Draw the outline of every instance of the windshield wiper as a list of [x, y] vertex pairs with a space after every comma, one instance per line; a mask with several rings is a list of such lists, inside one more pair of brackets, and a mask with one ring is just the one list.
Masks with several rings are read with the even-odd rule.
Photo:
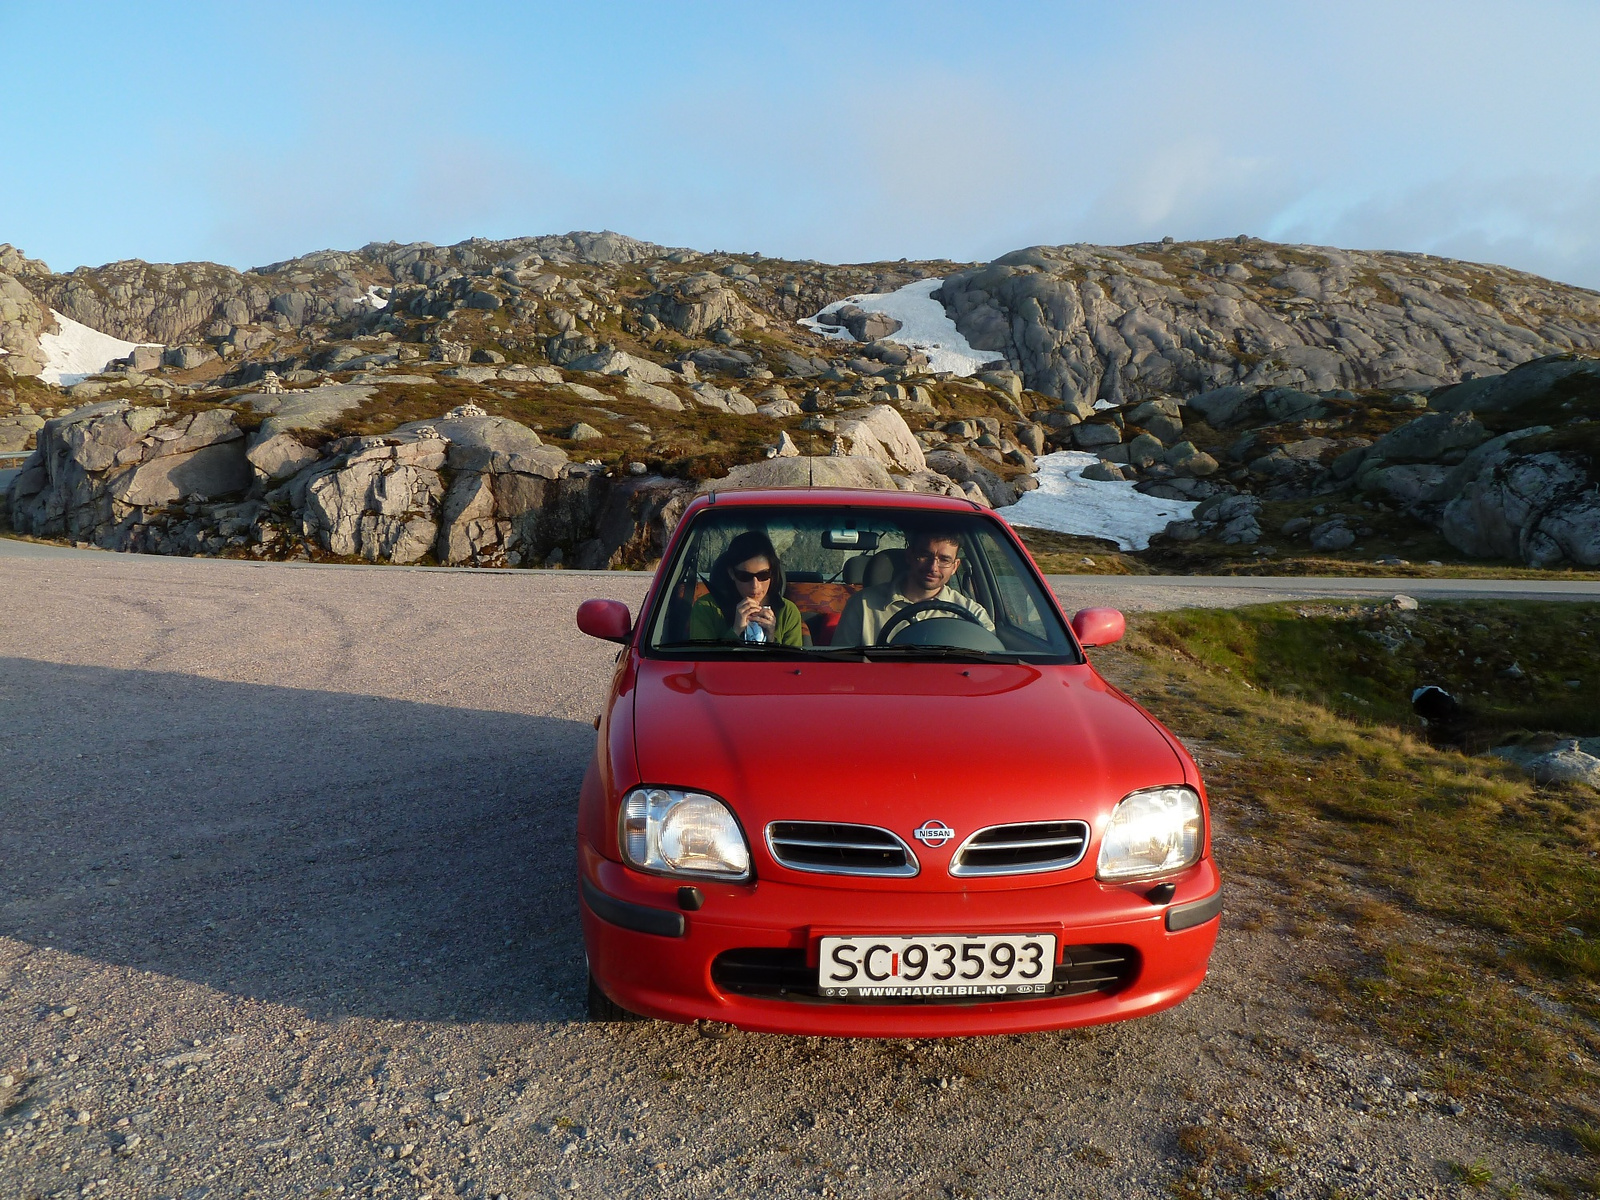
[[857, 647], [857, 651], [870, 660], [885, 659], [950, 659], [954, 660], [1003, 663], [1013, 665], [1026, 665], [1026, 660], [1014, 653], [985, 651], [976, 649], [936, 645], [885, 645]]
[[775, 642], [712, 641], [686, 641], [660, 644], [653, 648], [659, 651], [694, 651], [710, 653], [728, 652], [732, 653], [795, 658], [835, 657], [857, 657], [861, 648], [797, 647]]
[[656, 645], [654, 650], [666, 652], [692, 651], [770, 657], [856, 661], [903, 660], [943, 660], [997, 663], [1011, 665], [1027, 665], [1027, 660], [1012, 652], [992, 652], [968, 648], [933, 645], [900, 645], [833, 647], [795, 647], [773, 642], [711, 641], [686, 641]]

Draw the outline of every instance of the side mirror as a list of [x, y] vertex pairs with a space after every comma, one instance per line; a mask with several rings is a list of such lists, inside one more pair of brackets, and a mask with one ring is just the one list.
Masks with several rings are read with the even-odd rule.
[[591, 599], [582, 603], [577, 611], [576, 618], [578, 628], [584, 633], [595, 638], [622, 643], [628, 640], [632, 627], [631, 615], [627, 606], [619, 601], [604, 599]]
[[1115, 643], [1124, 636], [1126, 625], [1124, 616], [1119, 610], [1112, 608], [1089, 608], [1078, 611], [1071, 620], [1073, 631], [1084, 648], [1089, 648]]

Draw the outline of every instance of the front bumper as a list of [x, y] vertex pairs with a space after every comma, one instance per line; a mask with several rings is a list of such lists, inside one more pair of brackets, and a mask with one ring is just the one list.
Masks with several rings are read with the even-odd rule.
[[[1154, 905], [1140, 893], [1150, 885], [1104, 885], [1092, 880], [1005, 890], [902, 893], [815, 887], [765, 879], [754, 885], [698, 884], [706, 900], [699, 911], [682, 912], [676, 900], [680, 882], [643, 875], [604, 858], [580, 842], [579, 869], [582, 920], [591, 973], [602, 991], [620, 1006], [646, 1016], [682, 1022], [707, 1019], [754, 1031], [808, 1035], [914, 1037], [1027, 1032], [1109, 1022], [1151, 1014], [1179, 1003], [1202, 983], [1220, 924], [1221, 879], [1209, 858], [1179, 877], [1171, 902]], [[1112, 946], [1128, 949], [1132, 970], [1108, 990], [1040, 998], [944, 1003], [856, 1002], [737, 994], [715, 984], [712, 964], [723, 952], [769, 948], [803, 952], [814, 970], [819, 940], [826, 935], [1005, 932], [1055, 932], [1059, 947]]]

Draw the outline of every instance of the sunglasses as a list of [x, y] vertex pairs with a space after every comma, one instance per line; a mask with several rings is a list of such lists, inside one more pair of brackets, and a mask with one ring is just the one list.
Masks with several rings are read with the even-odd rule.
[[739, 583], [766, 582], [773, 576], [770, 568], [752, 572], [730, 567], [733, 576]]

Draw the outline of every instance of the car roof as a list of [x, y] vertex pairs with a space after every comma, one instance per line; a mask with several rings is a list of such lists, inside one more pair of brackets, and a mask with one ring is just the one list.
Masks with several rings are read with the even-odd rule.
[[852, 506], [928, 512], [988, 512], [985, 507], [965, 498], [872, 489], [791, 487], [787, 488], [755, 488], [720, 491], [713, 489], [697, 497], [684, 512], [685, 517], [706, 507], [736, 506], [795, 507]]

